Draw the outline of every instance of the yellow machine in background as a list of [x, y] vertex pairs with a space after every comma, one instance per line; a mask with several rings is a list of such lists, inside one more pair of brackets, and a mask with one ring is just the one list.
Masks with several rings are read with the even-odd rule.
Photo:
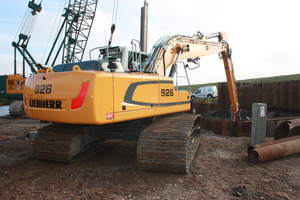
[[[18, 74], [14, 75], [0, 75], [0, 99], [4, 99], [4, 101], [9, 100], [13, 100], [21, 105], [21, 112], [16, 113], [18, 114], [20, 113], [24, 114], [23, 103], [22, 98], [23, 100], [23, 89], [25, 85], [25, 78], [22, 76]], [[18, 110], [16, 109], [11, 109], [15, 107], [11, 107], [12, 103], [10, 106], [10, 113], [11, 115], [15, 113], [12, 112]], [[19, 100], [20, 101], [15, 101], [15, 100]]]
[[[224, 32], [205, 36], [200, 33], [193, 36], [174, 35], [161, 38], [154, 46], [147, 60], [143, 66], [142, 55], [130, 52], [125, 55], [119, 47], [101, 49], [102, 59], [98, 61], [92, 61], [71, 66], [57, 66], [45, 73], [35, 74], [26, 79], [24, 93], [24, 102], [26, 114], [31, 118], [46, 121], [62, 123], [46, 127], [41, 131], [36, 143], [36, 154], [41, 159], [64, 161], [70, 161], [87, 144], [91, 142], [96, 138], [109, 138], [128, 139], [128, 134], [136, 134], [138, 139], [138, 163], [143, 168], [152, 170], [186, 172], [193, 159], [199, 143], [199, 135], [194, 133], [195, 127], [199, 127], [199, 117], [192, 115], [184, 114], [159, 117], [152, 123], [148, 122], [135, 122], [142, 119], [186, 111], [190, 110], [189, 91], [178, 91], [174, 85], [173, 76], [177, 73], [178, 61], [188, 59], [196, 63], [193, 58], [213, 54], [221, 54], [224, 62], [234, 120], [238, 120], [238, 105], [230, 50]], [[166, 75], [168, 67], [172, 67], [168, 76]], [[63, 151], [58, 147], [58, 143], [62, 145]], [[62, 138], [69, 138], [66, 143]], [[132, 130], [133, 124], [135, 124], [136, 129]], [[211, 41], [215, 37], [219, 41]], [[188, 65], [184, 65], [184, 69], [188, 69]]]
[[[16, 94], [21, 94], [20, 99], [22, 99], [23, 91], [25, 84], [26, 77], [23, 76], [19, 74], [16, 74], [12, 75], [8, 75], [2, 76], [6, 78], [6, 93], [7, 95]], [[41, 69], [38, 70], [37, 73], [45, 73], [46, 71], [46, 69], [45, 66], [43, 70]]]
[[23, 94], [23, 90], [25, 83], [26, 78], [25, 78], [21, 75], [17, 74], [15, 75], [7, 75], [6, 82], [6, 93], [9, 94]]

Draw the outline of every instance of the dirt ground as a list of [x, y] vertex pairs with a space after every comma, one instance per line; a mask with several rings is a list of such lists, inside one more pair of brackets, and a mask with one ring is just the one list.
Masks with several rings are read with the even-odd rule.
[[257, 164], [251, 164], [247, 157], [247, 148], [251, 139], [241, 137], [237, 138], [220, 136], [207, 131], [201, 131], [201, 142], [190, 170], [187, 174], [162, 173], [145, 171], [138, 169], [136, 161], [136, 149], [137, 143], [133, 141], [111, 141], [100, 145], [94, 146], [79, 156], [78, 160], [70, 164], [41, 161], [34, 158], [33, 151], [33, 140], [24, 138], [30, 132], [48, 124], [42, 124], [38, 121], [25, 118], [17, 118], [0, 117], [0, 199], [135, 199], [168, 199], [172, 200], [179, 199], [299, 199], [300, 193], [300, 156], [296, 155], [265, 163]]

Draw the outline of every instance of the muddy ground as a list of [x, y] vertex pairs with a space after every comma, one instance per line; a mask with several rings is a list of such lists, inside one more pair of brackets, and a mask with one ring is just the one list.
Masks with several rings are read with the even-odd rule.
[[300, 193], [300, 156], [296, 155], [270, 162], [259, 164], [250, 164], [247, 157], [247, 148], [251, 139], [242, 137], [237, 138], [220, 136], [207, 131], [201, 131], [201, 142], [190, 171], [186, 174], [163, 173], [144, 171], [138, 169], [136, 161], [136, 149], [137, 143], [133, 141], [112, 141], [92, 147], [81, 155], [77, 161], [70, 164], [65, 164], [41, 161], [34, 158], [33, 151], [33, 140], [24, 138], [30, 132], [47, 125], [24, 117], [15, 119], [4, 117], [0, 117], [0, 199], [168, 199], [172, 200], [177, 199], [299, 199]]

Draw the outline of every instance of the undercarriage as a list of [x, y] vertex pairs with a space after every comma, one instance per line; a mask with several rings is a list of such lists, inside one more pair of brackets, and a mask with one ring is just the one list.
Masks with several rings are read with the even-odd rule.
[[200, 126], [200, 116], [189, 114], [173, 114], [170, 115], [131, 121], [109, 125], [98, 126], [92, 125], [79, 125], [53, 124], [40, 129], [37, 137], [35, 141], [35, 154], [38, 159], [45, 160], [63, 162], [71, 162], [75, 160], [77, 155], [82, 151], [87, 148], [88, 145], [97, 140], [111, 139], [132, 140], [137, 140], [137, 163], [141, 169], [159, 171], [163, 171], [185, 173], [187, 172], [191, 164], [199, 144]]

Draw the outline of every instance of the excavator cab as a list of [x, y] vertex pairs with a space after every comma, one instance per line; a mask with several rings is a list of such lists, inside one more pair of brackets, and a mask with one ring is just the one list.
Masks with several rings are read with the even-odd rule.
[[99, 47], [100, 56], [98, 56], [98, 60], [90, 60], [81, 62], [69, 63], [65, 63], [53, 66], [53, 72], [63, 72], [72, 71], [74, 65], [78, 65], [82, 71], [92, 70], [95, 71], [114, 72], [118, 73], [131, 72], [135, 72], [140, 71], [141, 66], [145, 64], [149, 54], [144, 52], [140, 52], [131, 50], [125, 47], [117, 46], [112, 47]]
[[103, 47], [99, 48], [100, 53], [99, 57], [99, 61], [101, 64], [102, 69], [103, 67], [103, 71], [110, 72], [110, 68], [109, 64], [113, 59], [113, 63], [117, 66], [114, 72], [120, 72], [118, 73], [127, 72], [133, 72], [140, 71], [141, 66], [143, 66], [146, 62], [146, 61], [149, 56], [149, 54], [147, 53], [135, 50], [131, 50], [125, 47], [117, 46], [113, 46], [115, 47]]

